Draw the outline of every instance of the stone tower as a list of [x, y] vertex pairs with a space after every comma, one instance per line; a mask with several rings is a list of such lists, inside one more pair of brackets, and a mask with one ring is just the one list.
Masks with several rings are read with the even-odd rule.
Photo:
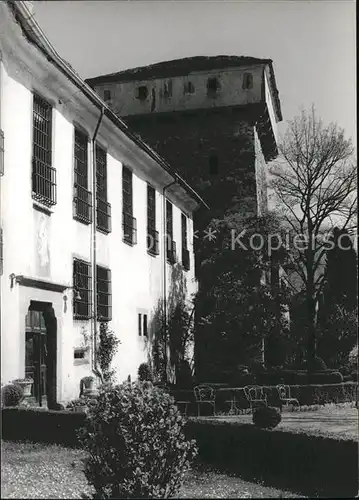
[[203, 197], [211, 208], [211, 215], [218, 215], [228, 211], [242, 211], [248, 214], [262, 214], [267, 210], [266, 163], [277, 157], [277, 122], [282, 120], [280, 102], [271, 60], [240, 56], [221, 56], [205, 57], [199, 56], [163, 62], [88, 79], [87, 83], [153, 148], [171, 163]]

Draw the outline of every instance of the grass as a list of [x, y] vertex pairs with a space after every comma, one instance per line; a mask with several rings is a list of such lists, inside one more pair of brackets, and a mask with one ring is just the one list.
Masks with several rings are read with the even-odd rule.
[[[283, 411], [281, 423], [274, 429], [277, 431], [290, 431], [296, 433], [303, 433], [324, 436], [329, 436], [335, 439], [345, 439], [358, 441], [358, 411], [352, 404], [334, 405], [336, 404], [328, 405], [316, 408], [310, 411]], [[208, 419], [218, 419], [234, 423], [252, 423], [252, 415], [222, 416], [216, 417], [202, 417]]]
[[[81, 450], [66, 448], [54, 445], [46, 445], [38, 443], [26, 443], [2, 441], [1, 498], [37, 498], [42, 499], [81, 498], [85, 495], [91, 495], [91, 490], [88, 486], [82, 470], [84, 454]], [[262, 485], [244, 481], [237, 477], [225, 475], [212, 469], [203, 468], [190, 471], [185, 477], [182, 487], [177, 498], [301, 498], [297, 495]]]

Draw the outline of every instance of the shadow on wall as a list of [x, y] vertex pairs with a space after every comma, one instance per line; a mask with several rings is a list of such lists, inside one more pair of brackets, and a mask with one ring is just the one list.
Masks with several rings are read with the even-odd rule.
[[166, 383], [178, 383], [187, 367], [187, 372], [191, 362], [191, 347], [193, 343], [193, 310], [194, 312], [193, 300], [189, 301], [187, 295], [187, 281], [181, 264], [177, 264], [172, 267], [171, 274], [171, 279], [166, 306], [161, 298], [154, 309], [151, 322], [149, 326], [149, 357], [148, 361], [152, 369], [154, 375], [155, 381]]

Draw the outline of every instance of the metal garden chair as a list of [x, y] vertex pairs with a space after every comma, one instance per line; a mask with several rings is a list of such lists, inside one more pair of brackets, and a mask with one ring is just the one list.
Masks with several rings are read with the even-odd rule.
[[198, 416], [200, 416], [200, 405], [203, 404], [210, 404], [213, 408], [213, 415], [215, 415], [216, 414], [215, 409], [215, 398], [216, 396], [215, 391], [211, 386], [205, 385], [202, 385], [194, 387], [194, 391], [195, 399], [197, 404], [198, 412]]
[[251, 410], [253, 411], [253, 409], [262, 406], [267, 406], [267, 397], [264, 393], [264, 391], [263, 387], [255, 385], [256, 386], [248, 386], [244, 387], [244, 391], [247, 399], [249, 402]]
[[292, 405], [297, 406], [299, 409], [300, 405], [298, 399], [291, 397], [290, 391], [290, 387], [291, 386], [287, 385], [280, 384], [276, 386], [278, 393], [281, 405], [281, 411], [283, 405], [287, 406]]

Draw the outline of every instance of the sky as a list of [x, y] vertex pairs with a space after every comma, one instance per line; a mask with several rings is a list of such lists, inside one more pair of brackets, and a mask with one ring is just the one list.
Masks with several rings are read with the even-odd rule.
[[39, 24], [62, 58], [69, 62], [83, 79], [167, 60], [198, 55], [241, 55], [272, 59], [282, 108], [283, 120], [279, 127], [280, 133], [284, 133], [287, 121], [314, 104], [318, 115], [326, 123], [335, 122], [345, 130], [346, 137], [356, 139], [356, 23], [355, 0], [315, 1], [295, 0], [236, 1], [220, 0], [135, 0], [63, 1], [34, 1], [34, 14]]

